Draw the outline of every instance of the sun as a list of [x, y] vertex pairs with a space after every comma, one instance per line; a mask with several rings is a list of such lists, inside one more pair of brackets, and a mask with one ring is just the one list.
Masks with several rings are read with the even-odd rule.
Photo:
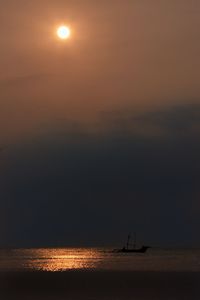
[[71, 33], [71, 31], [69, 27], [64, 25], [63, 25], [59, 27], [58, 26], [57, 33], [58, 38], [59, 38], [63, 40], [68, 39], [70, 37]]

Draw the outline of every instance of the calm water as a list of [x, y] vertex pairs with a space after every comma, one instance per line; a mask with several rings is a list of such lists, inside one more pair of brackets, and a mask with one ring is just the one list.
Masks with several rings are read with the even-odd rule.
[[11, 270], [27, 270], [34, 271], [38, 270], [43, 271], [62, 271], [80, 269], [87, 270], [91, 269], [96, 270], [121, 270], [144, 271], [200, 271], [200, 250], [177, 250], [151, 249], [145, 254], [128, 254], [112, 253], [111, 249], [89, 248], [59, 248], [55, 249], [28, 249], [6, 250], [0, 250], [0, 271]]

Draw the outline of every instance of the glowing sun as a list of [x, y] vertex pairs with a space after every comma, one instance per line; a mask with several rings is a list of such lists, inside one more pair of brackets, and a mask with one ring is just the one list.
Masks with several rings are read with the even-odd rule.
[[63, 25], [63, 26], [58, 27], [57, 31], [57, 35], [60, 39], [64, 40], [69, 38], [71, 34], [71, 31], [69, 27]]

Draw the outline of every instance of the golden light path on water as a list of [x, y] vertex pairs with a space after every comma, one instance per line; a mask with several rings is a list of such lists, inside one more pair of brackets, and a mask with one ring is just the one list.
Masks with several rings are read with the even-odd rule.
[[36, 270], [49, 271], [53, 272], [58, 271], [68, 270], [83, 269], [91, 269], [96, 268], [98, 263], [98, 259], [101, 259], [98, 251], [94, 249], [64, 249], [44, 249], [24, 250], [25, 257], [27, 254], [27, 262], [25, 267], [32, 268]]
[[0, 270], [13, 270], [44, 271], [52, 272], [74, 270], [121, 270], [128, 271], [126, 270], [137, 271], [200, 271], [200, 249], [195, 250], [191, 249], [187, 250], [181, 249], [151, 249], [145, 254], [126, 254], [113, 252], [111, 248], [42, 248], [40, 249], [16, 249], [0, 250]]

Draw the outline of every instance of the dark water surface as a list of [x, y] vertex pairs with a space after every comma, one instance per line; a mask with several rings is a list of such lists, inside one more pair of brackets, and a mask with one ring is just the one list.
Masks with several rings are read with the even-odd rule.
[[112, 249], [94, 248], [42, 248], [40, 249], [24, 249], [0, 250], [0, 271], [14, 270], [21, 271], [51, 271], [84, 270], [88, 270], [131, 271], [152, 271], [171, 272], [175, 271], [180, 272], [200, 272], [200, 249], [150, 249], [146, 254], [133, 254], [113, 253]]

